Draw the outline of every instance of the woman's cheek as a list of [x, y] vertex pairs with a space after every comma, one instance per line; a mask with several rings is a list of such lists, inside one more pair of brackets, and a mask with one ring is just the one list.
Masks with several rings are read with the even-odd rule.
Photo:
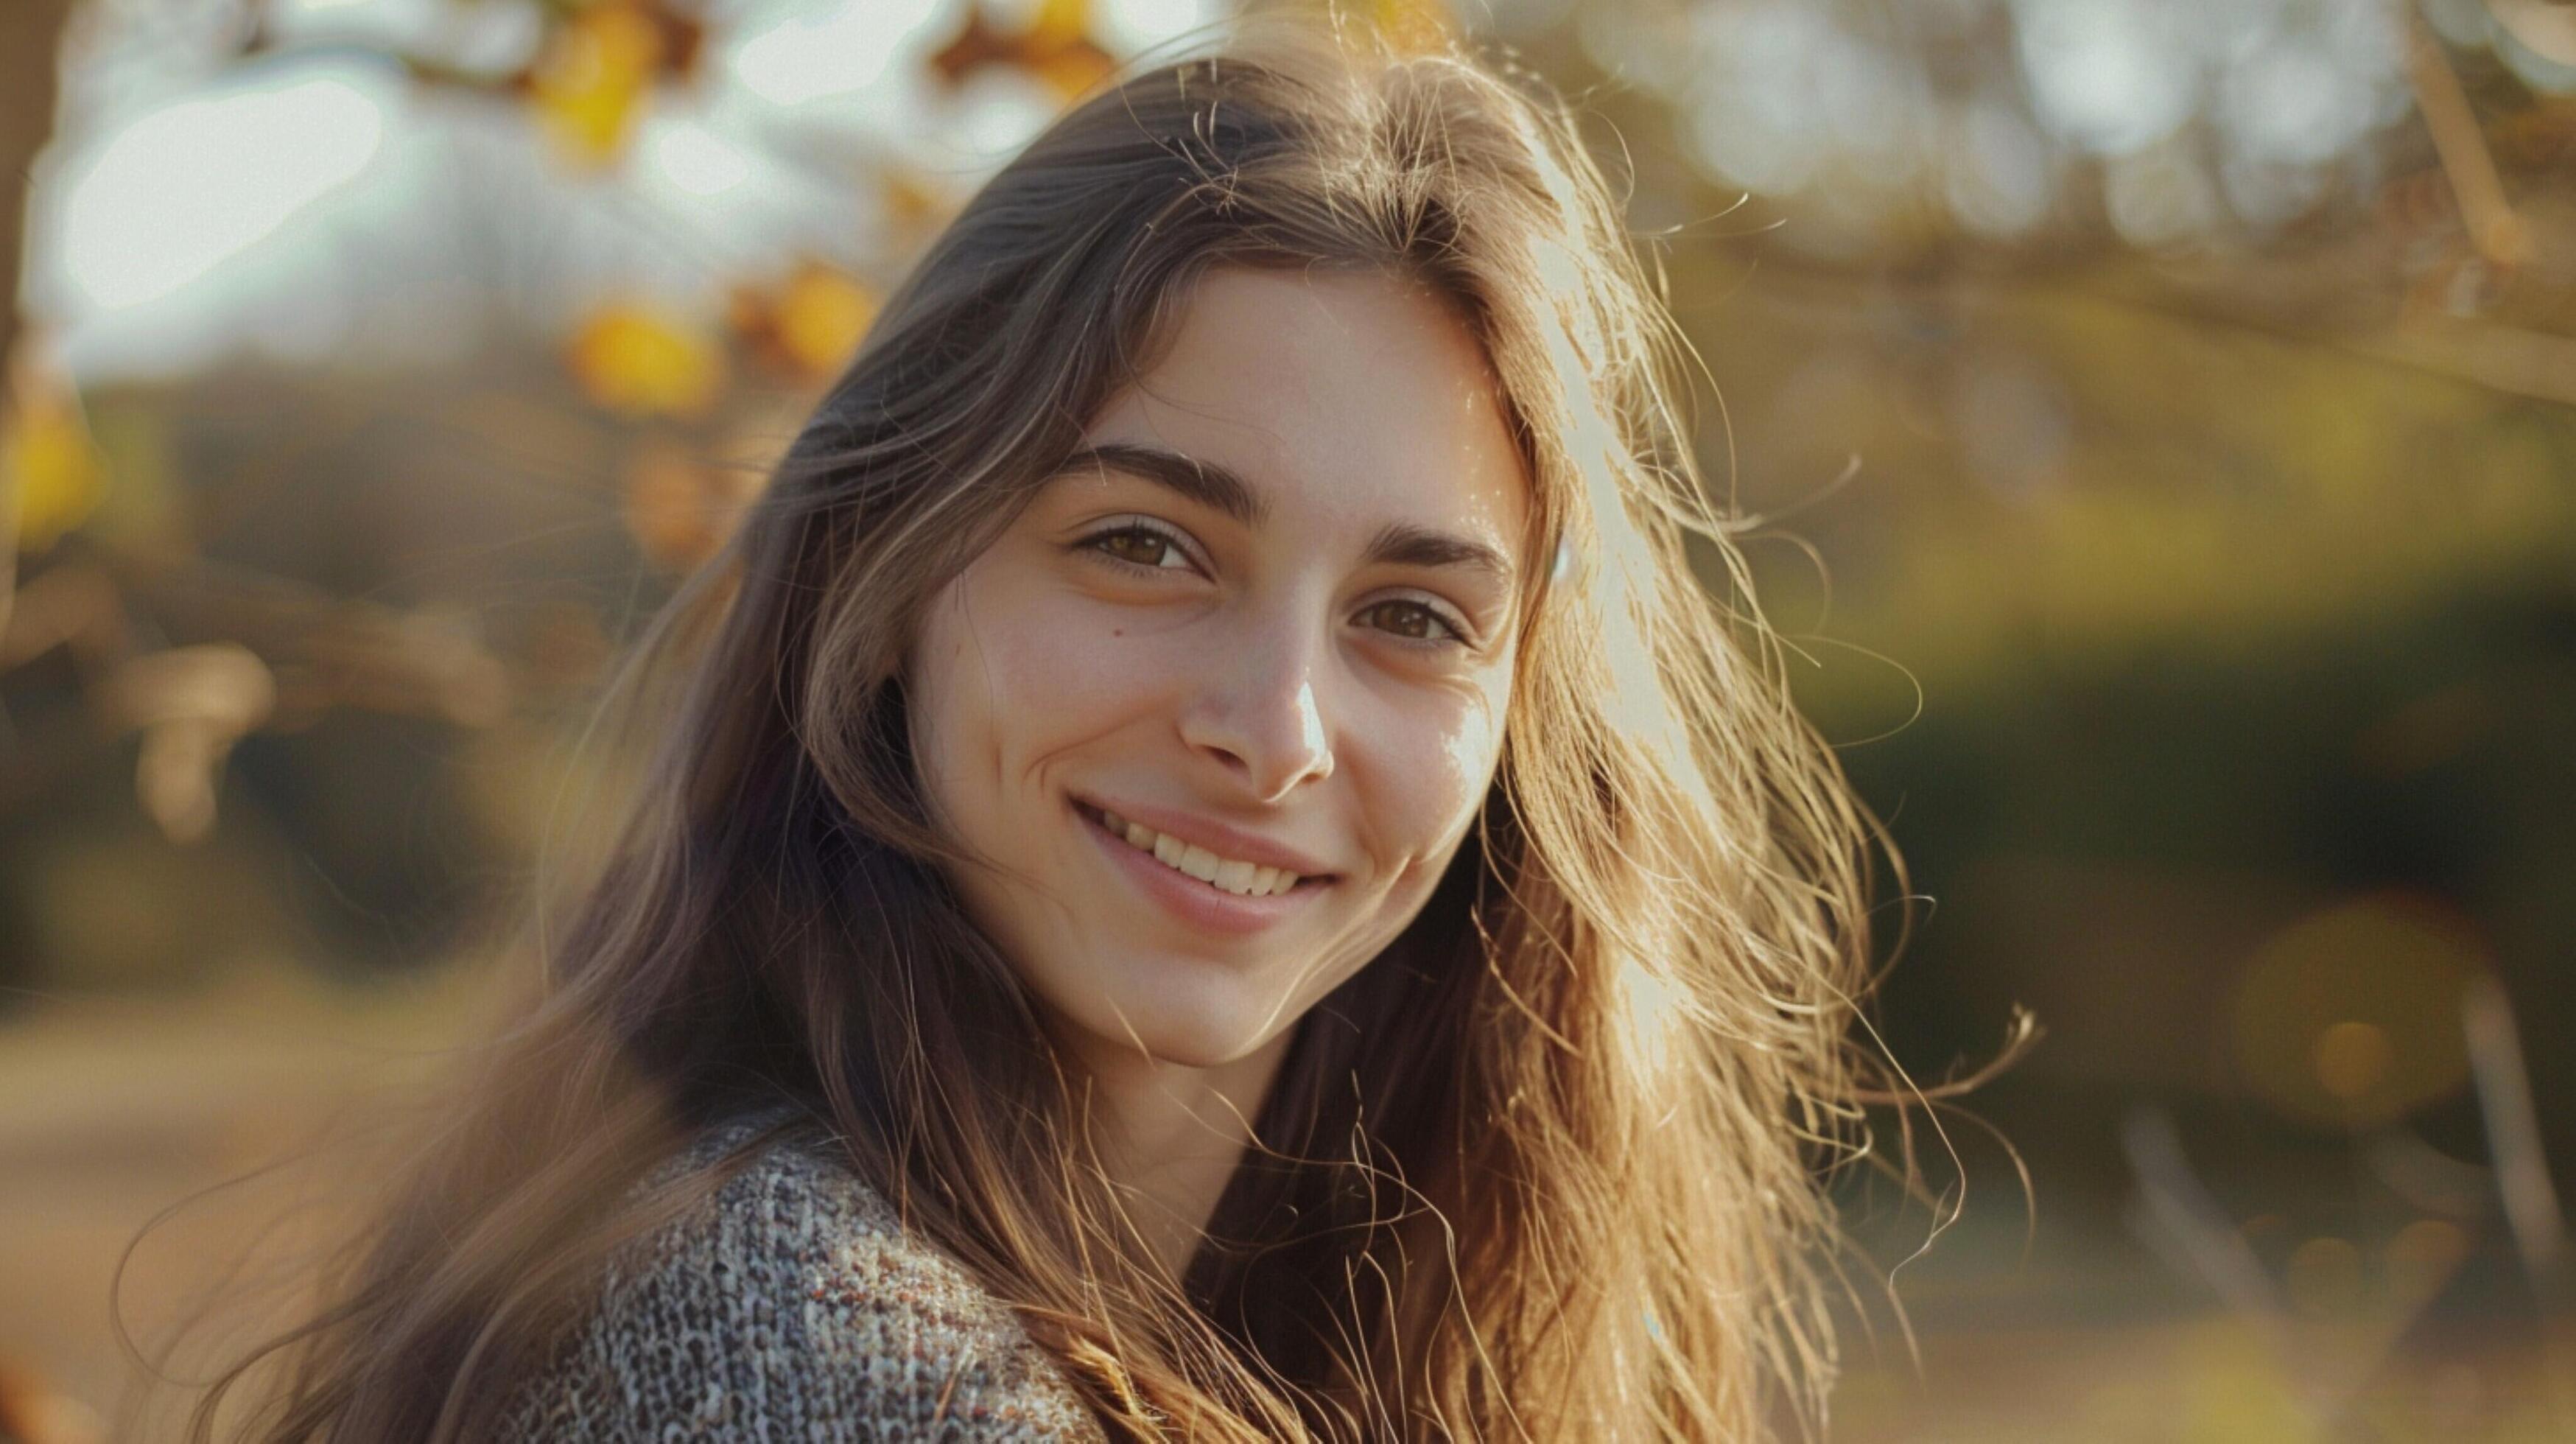
[[1490, 790], [1504, 741], [1504, 722], [1509, 700], [1509, 671], [1505, 670], [1465, 693], [1437, 751], [1442, 765], [1422, 771], [1439, 779], [1441, 795], [1436, 805], [1441, 815], [1440, 832], [1446, 846], [1453, 846], [1470, 830]]
[[1183, 638], [1169, 631], [1137, 626], [1134, 610], [1079, 597], [1031, 597], [1012, 609], [1020, 621], [1000, 648], [998, 685], [1012, 705], [1040, 709], [1061, 721], [1112, 714], [1135, 706], [1159, 692], [1173, 677], [1189, 675], [1192, 664]]
[[1426, 894], [1447, 854], [1470, 826], [1487, 791], [1498, 754], [1500, 733], [1482, 696], [1454, 689], [1431, 687], [1395, 706], [1381, 706], [1369, 724], [1344, 730], [1345, 745], [1365, 748], [1368, 755], [1354, 776], [1366, 778], [1362, 803], [1372, 817], [1372, 830], [1400, 855], [1388, 860], [1415, 875], [1406, 885]]
[[1428, 714], [1414, 736], [1416, 758], [1438, 758], [1437, 765], [1418, 769], [1429, 779], [1435, 779], [1441, 794], [1439, 809], [1450, 816], [1472, 808], [1485, 792], [1500, 752], [1505, 696], [1483, 679], [1466, 679], [1458, 686], [1441, 688], [1429, 693], [1424, 706]]

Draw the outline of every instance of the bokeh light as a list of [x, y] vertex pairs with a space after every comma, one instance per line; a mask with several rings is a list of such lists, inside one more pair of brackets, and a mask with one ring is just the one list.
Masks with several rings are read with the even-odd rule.
[[2392, 894], [2339, 904], [2293, 922], [2263, 943], [2249, 961], [2238, 988], [2232, 1020], [2236, 1061], [2251, 1086], [2290, 1115], [2312, 1121], [2354, 1125], [2389, 1121], [2460, 1088], [2468, 1076], [2461, 1008], [2462, 992], [2487, 964], [2466, 921], [2420, 899]]

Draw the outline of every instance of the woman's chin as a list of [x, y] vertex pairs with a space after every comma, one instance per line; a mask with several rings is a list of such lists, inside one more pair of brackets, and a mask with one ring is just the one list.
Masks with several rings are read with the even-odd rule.
[[1247, 1058], [1277, 1037], [1294, 1019], [1275, 1000], [1255, 999], [1240, 987], [1181, 986], [1122, 989], [1114, 996], [1095, 995], [1063, 1011], [1078, 1030], [1107, 1055], [1140, 1056], [1162, 1064], [1204, 1069], [1221, 1068]]

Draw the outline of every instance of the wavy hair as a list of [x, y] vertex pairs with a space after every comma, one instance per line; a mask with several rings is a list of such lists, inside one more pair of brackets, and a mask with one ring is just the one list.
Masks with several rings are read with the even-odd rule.
[[[321, 1309], [238, 1364], [196, 1409], [196, 1437], [254, 1365], [280, 1371], [250, 1428], [267, 1440], [452, 1440], [488, 1429], [519, 1363], [575, 1318], [608, 1251], [671, 1218], [741, 1156], [649, 1196], [633, 1183], [692, 1131], [747, 1105], [788, 1101], [839, 1139], [846, 1163], [1019, 1316], [1115, 1437], [1740, 1440], [1819, 1425], [1835, 1354], [1826, 1301], [1833, 1231], [1819, 1171], [1856, 1147], [1867, 1067], [1854, 1028], [1870, 975], [1869, 900], [1883, 837], [1786, 693], [1780, 653], [1692, 450], [1692, 357], [1565, 100], [1523, 72], [1455, 49], [1401, 55], [1245, 30], [1208, 54], [1133, 72], [1067, 112], [979, 190], [898, 287], [723, 554], [680, 588], [609, 691], [599, 745], [631, 739], [643, 759], [558, 918], [532, 931], [543, 979], [332, 1275]], [[1532, 486], [1530, 554], [1563, 561], [1527, 591], [1504, 753], [1476, 826], [1431, 899], [1387, 951], [1304, 1017], [1202, 1245], [1177, 1279], [1144, 1251], [1096, 1160], [1074, 1064], [1051, 1047], [1027, 990], [941, 878], [970, 860], [930, 822], [905, 733], [901, 662], [930, 597], [1005, 526], [1116, 392], [1150, 367], [1199, 279], [1215, 267], [1369, 270], [1426, 284], [1482, 343]]]

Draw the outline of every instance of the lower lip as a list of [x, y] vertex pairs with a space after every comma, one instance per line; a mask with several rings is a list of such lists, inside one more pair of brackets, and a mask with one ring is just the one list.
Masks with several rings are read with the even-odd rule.
[[1202, 931], [1237, 936], [1254, 934], [1277, 924], [1308, 906], [1328, 886], [1327, 882], [1302, 883], [1284, 893], [1253, 897], [1228, 893], [1169, 866], [1111, 833], [1078, 804], [1072, 810], [1086, 833], [1109, 854], [1113, 863], [1136, 881], [1137, 886], [1180, 921]]

